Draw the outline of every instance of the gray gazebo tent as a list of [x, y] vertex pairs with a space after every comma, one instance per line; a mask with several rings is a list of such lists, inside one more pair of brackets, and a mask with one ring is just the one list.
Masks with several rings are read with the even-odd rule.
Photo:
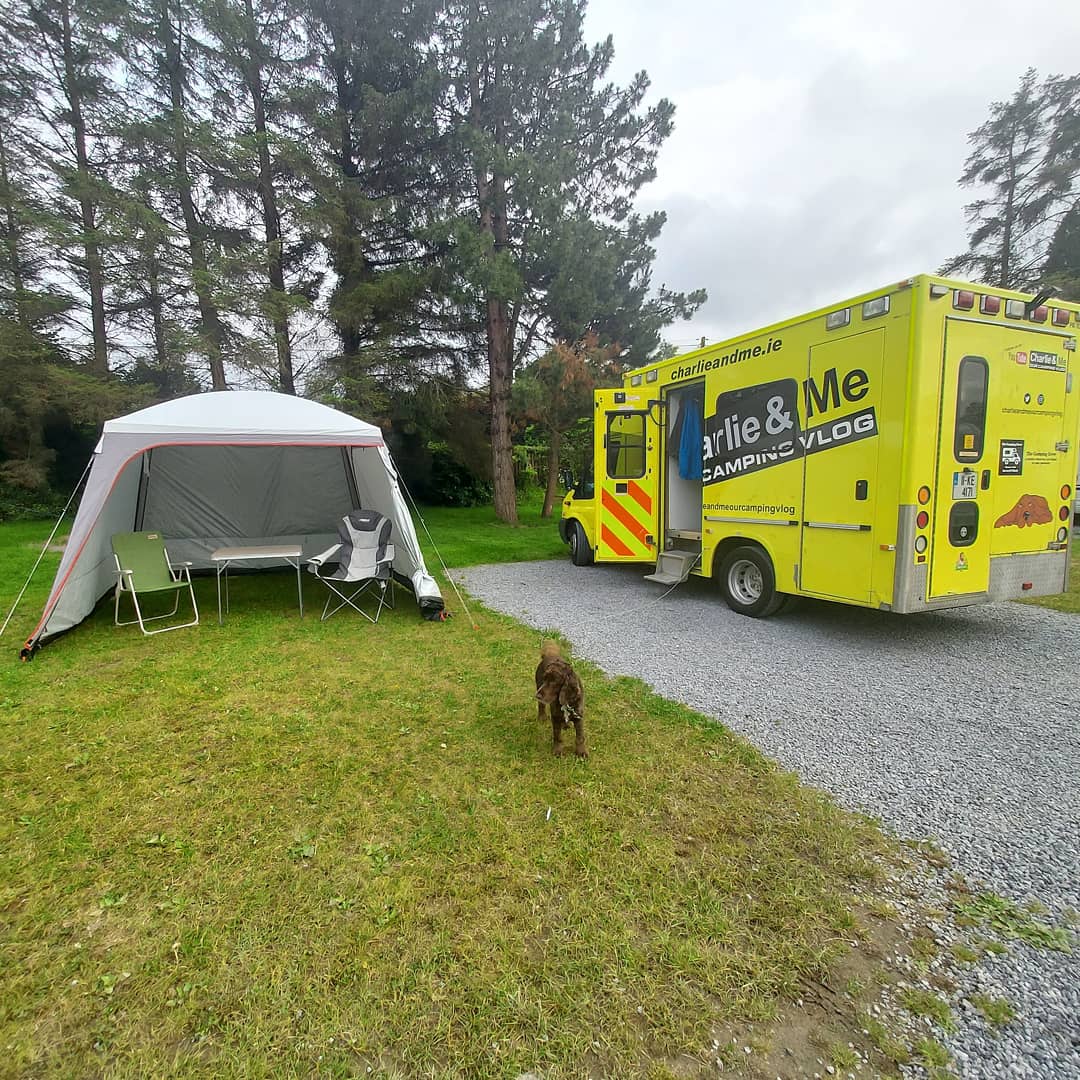
[[378, 428], [314, 401], [270, 392], [228, 391], [191, 395], [105, 422], [72, 530], [40, 621], [21, 652], [25, 658], [46, 641], [83, 621], [116, 582], [110, 539], [112, 534], [153, 529], [166, 536], [170, 557], [199, 569], [211, 569], [210, 553], [219, 546], [301, 543], [306, 558], [336, 543], [338, 523], [351, 508], [375, 509], [393, 521], [394, 577], [410, 585], [425, 616], [433, 617], [444, 608], [439, 589], [427, 571], [389, 452]]

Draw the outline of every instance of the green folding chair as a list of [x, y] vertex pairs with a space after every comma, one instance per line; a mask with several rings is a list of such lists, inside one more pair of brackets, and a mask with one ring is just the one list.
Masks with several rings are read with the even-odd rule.
[[[117, 580], [115, 592], [115, 626], [133, 625], [136, 621], [144, 634], [149, 635], [197, 625], [199, 617], [191, 579], [189, 562], [173, 564], [169, 558], [161, 534], [156, 532], [115, 534], [111, 541], [116, 566]], [[193, 621], [147, 630], [146, 623], [173, 617], [177, 614], [181, 592], [185, 587], [189, 591], [195, 617]], [[161, 615], [147, 617], [142, 614], [140, 596], [174, 593], [174, 605], [171, 611]], [[124, 592], [131, 595], [136, 616], [136, 620], [120, 621], [119, 616], [120, 598]]]

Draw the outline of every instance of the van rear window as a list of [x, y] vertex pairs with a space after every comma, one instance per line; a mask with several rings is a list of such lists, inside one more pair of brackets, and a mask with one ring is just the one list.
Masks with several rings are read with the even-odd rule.
[[988, 384], [988, 363], [983, 357], [965, 356], [960, 361], [958, 373], [957, 399], [954, 435], [954, 456], [957, 461], [966, 462], [978, 461], [982, 457], [984, 447]]
[[607, 437], [607, 472], [609, 477], [622, 479], [639, 478], [645, 475], [645, 414], [641, 412], [609, 413]]

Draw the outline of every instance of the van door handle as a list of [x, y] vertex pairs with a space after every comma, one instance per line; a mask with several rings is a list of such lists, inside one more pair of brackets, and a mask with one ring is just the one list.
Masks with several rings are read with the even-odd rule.
[[864, 479], [862, 480], [857, 480], [855, 486], [855, 501], [864, 501], [868, 499], [868, 481]]
[[989, 490], [991, 481], [991, 469], [985, 469], [982, 471], [981, 482], [981, 489], [985, 491]]

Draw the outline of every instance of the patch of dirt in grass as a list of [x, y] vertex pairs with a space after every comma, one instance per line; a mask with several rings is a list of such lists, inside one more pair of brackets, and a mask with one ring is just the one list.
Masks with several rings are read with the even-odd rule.
[[[791, 1003], [768, 1033], [769, 1053], [748, 1062], [744, 1075], [756, 1078], [827, 1076], [830, 1064], [838, 1077], [853, 1072], [856, 1058], [864, 1070], [869, 1062], [874, 1075], [893, 1073], [898, 1063], [885, 1055], [867, 1034], [861, 1015], [880, 999], [882, 988], [900, 978], [888, 970], [892, 957], [909, 954], [911, 948], [898, 924], [864, 909], [855, 913], [861, 930], [857, 945], [833, 965], [826, 980], [803, 983], [802, 996]], [[836, 1067], [833, 1057], [843, 1058], [850, 1054], [851, 1066]]]
[[718, 1026], [711, 1031], [711, 1047], [701, 1056], [686, 1055], [654, 1061], [646, 1075], [691, 1080], [714, 1077], [720, 1072], [750, 1080], [768, 1080], [857, 1075], [897, 1076], [897, 1059], [882, 1050], [868, 1032], [863, 1016], [882, 999], [882, 991], [901, 977], [891, 966], [894, 957], [911, 955], [910, 945], [898, 923], [865, 909], [856, 909], [859, 930], [857, 943], [833, 964], [825, 981], [803, 981], [799, 997], [786, 1003], [773, 1024]]
[[[65, 552], [69, 538], [70, 537], [64, 536], [55, 539], [47, 548], [47, 552], [53, 554], [61, 554]], [[23, 547], [36, 552], [40, 552], [40, 543], [34, 542], [24, 544]]]

